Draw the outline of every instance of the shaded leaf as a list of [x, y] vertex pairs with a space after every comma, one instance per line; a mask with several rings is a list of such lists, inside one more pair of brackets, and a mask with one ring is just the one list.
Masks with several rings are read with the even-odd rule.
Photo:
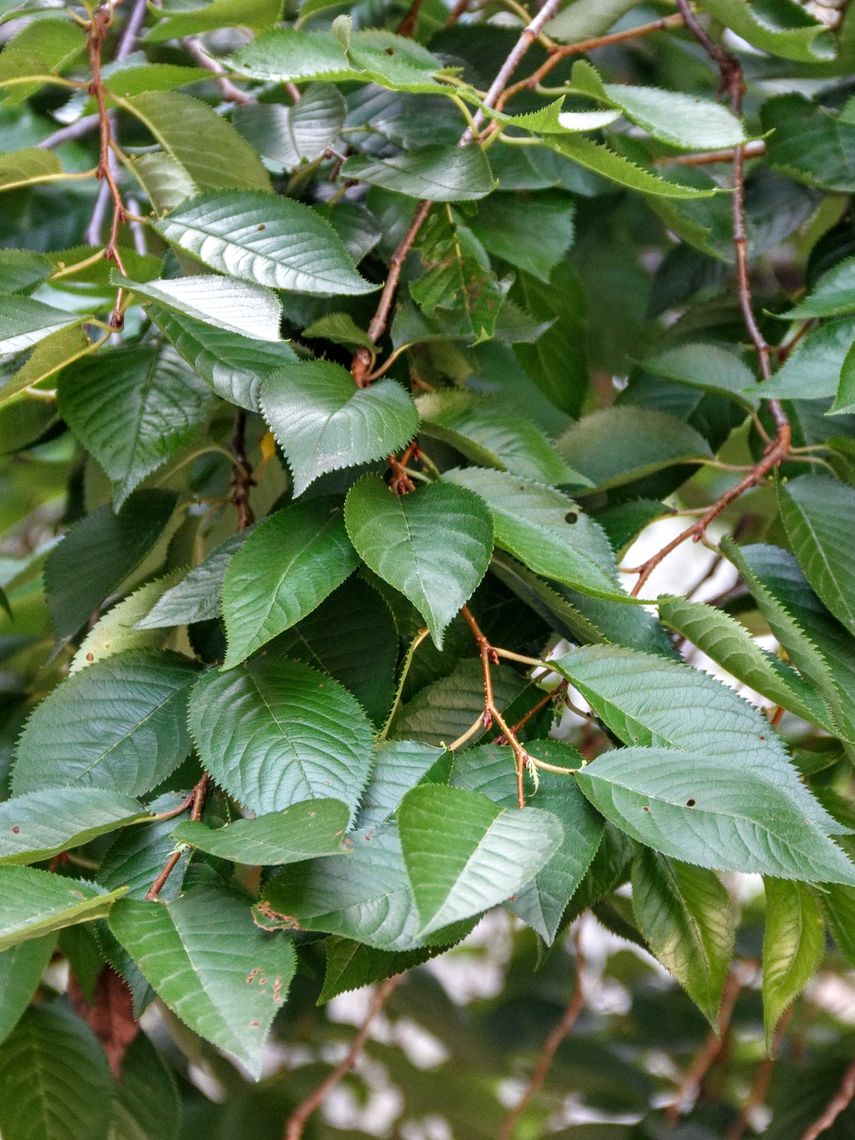
[[180, 822], [172, 834], [177, 842], [184, 843], [222, 859], [249, 865], [275, 866], [325, 856], [348, 853], [348, 846], [343, 837], [349, 821], [350, 812], [346, 804], [334, 799], [311, 799], [294, 804], [283, 811], [258, 816], [252, 819], [240, 819], [215, 830], [199, 822]]
[[105, 916], [114, 902], [125, 893], [126, 887], [122, 887], [109, 893], [92, 883], [64, 878], [46, 871], [20, 866], [0, 866], [0, 952], [17, 944], [75, 924], [92, 921]]
[[56, 937], [51, 934], [43, 937], [22, 942], [0, 953], [0, 1044], [8, 1037], [26, 1010], [39, 984], [56, 946]]
[[344, 178], [380, 186], [388, 190], [415, 198], [441, 202], [470, 201], [480, 199], [491, 193], [495, 185], [488, 161], [481, 146], [474, 143], [466, 146], [432, 146], [413, 150], [383, 159], [373, 159], [366, 156], [352, 156], [342, 166], [341, 174]]
[[771, 1052], [774, 1033], [781, 1016], [820, 967], [825, 951], [824, 925], [822, 908], [816, 894], [802, 883], [767, 878], [765, 882], [766, 914], [762, 964], [763, 968], [762, 991], [767, 1050]]
[[145, 820], [150, 813], [135, 800], [127, 796], [95, 787], [69, 787], [40, 790], [17, 796], [0, 803], [0, 863], [35, 863], [49, 858], [56, 853], [84, 844], [97, 837], [127, 825]]

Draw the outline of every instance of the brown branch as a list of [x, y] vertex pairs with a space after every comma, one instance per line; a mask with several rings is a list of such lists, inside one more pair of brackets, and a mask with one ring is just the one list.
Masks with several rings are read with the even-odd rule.
[[513, 728], [508, 725], [495, 701], [492, 680], [492, 666], [500, 664], [500, 657], [481, 629], [468, 606], [464, 606], [460, 612], [469, 626], [477, 645], [482, 665], [484, 693], [484, 709], [482, 717], [483, 728], [489, 729], [495, 722], [514, 754], [517, 784], [517, 799], [519, 808], [525, 808], [524, 776], [529, 760], [528, 754], [518, 739]]
[[554, 1059], [557, 1049], [573, 1028], [584, 1006], [585, 996], [582, 984], [582, 973], [585, 962], [579, 947], [578, 931], [575, 940], [576, 973], [574, 986], [568, 1003], [560, 1019], [546, 1038], [533, 1073], [521, 1098], [505, 1117], [499, 1132], [499, 1140], [512, 1140], [515, 1126], [538, 1091], [542, 1088]]
[[404, 37], [411, 37], [416, 30], [418, 19], [424, 0], [412, 0], [410, 7], [397, 28], [397, 34]]
[[771, 1053], [762, 1060], [758, 1066], [748, 1097], [737, 1119], [727, 1133], [725, 1140], [741, 1140], [755, 1112], [765, 1101], [773, 1072], [777, 1048], [787, 1029], [792, 1016], [793, 1007], [791, 1005], [785, 1012], [775, 1033]]
[[801, 1140], [816, 1140], [820, 1135], [831, 1127], [837, 1119], [848, 1107], [855, 1097], [855, 1060], [853, 1060], [845, 1072], [840, 1085], [834, 1096], [820, 1115], [805, 1131]]
[[335, 1088], [354, 1067], [367, 1040], [372, 1022], [380, 1012], [394, 990], [403, 979], [403, 974], [384, 980], [376, 989], [366, 1016], [354, 1037], [347, 1054], [340, 1064], [298, 1106], [286, 1122], [284, 1140], [300, 1140], [309, 1119], [322, 1104], [331, 1091]]
[[[569, 683], [565, 680], [559, 683], [554, 689], [547, 693], [513, 725], [511, 731], [516, 734], [538, 713], [549, 704], [565, 694]], [[510, 743], [503, 733], [494, 739], [493, 743], [497, 745], [506, 745]]]
[[224, 99], [237, 105], [241, 105], [255, 102], [254, 98], [245, 92], [231, 81], [225, 74], [225, 70], [218, 60], [207, 53], [198, 37], [185, 37], [181, 42], [185, 50], [199, 65], [213, 74], [218, 87]]
[[446, 28], [454, 26], [467, 11], [470, 0], [457, 0], [457, 2], [451, 11], [444, 25]]
[[[723, 150], [688, 154], [664, 155], [654, 160], [656, 165], [676, 165], [691, 166], [710, 165], [720, 163], [733, 163], [735, 156], [735, 148], [730, 148]], [[745, 159], [749, 159], [763, 156], [766, 152], [766, 145], [763, 139], [749, 141], [743, 145], [743, 154]]]
[[734, 970], [728, 977], [724, 990], [719, 1014], [717, 1031], [711, 1031], [705, 1042], [698, 1051], [681, 1079], [676, 1096], [666, 1110], [667, 1119], [672, 1123], [676, 1123], [689, 1101], [696, 1095], [705, 1077], [721, 1053], [723, 1049], [741, 984], [738, 974]]
[[99, 117], [96, 113], [79, 118], [76, 122], [58, 129], [35, 145], [40, 149], [51, 149], [64, 143], [78, 140], [88, 134], [99, 125]]
[[238, 409], [235, 415], [233, 431], [230, 442], [230, 449], [233, 456], [233, 473], [231, 481], [232, 493], [231, 500], [237, 510], [237, 523], [239, 532], [246, 529], [255, 522], [250, 500], [251, 488], [257, 484], [253, 476], [253, 469], [246, 454], [245, 437], [247, 415], [245, 409]]
[[[712, 521], [745, 492], [756, 486], [789, 456], [791, 445], [791, 427], [781, 402], [771, 398], [767, 406], [776, 426], [776, 437], [767, 445], [763, 456], [748, 475], [722, 495], [699, 519], [634, 571], [639, 577], [632, 591], [633, 596], [637, 595], [652, 572], [671, 552], [687, 540], [700, 541]], [[759, 327], [754, 313], [748, 263], [744, 171], [745, 145], [734, 147], [732, 209], [733, 243], [735, 251], [738, 301], [744, 324], [756, 352], [762, 380], [768, 380], [772, 376], [771, 357], [772, 350]], [[720, 91], [727, 94], [733, 115], [741, 116], [745, 84], [742, 69], [738, 59], [713, 40], [698, 20], [691, 8], [688, 0], [675, 0], [686, 27], [718, 67], [720, 78]]]
[[[171, 853], [162, 869], [144, 896], [146, 901], [153, 901], [157, 899], [175, 867], [180, 860], [183, 853], [180, 849]], [[192, 805], [191, 816], [191, 821], [198, 822], [201, 818], [210, 778], [207, 773], [204, 773], [183, 805], [185, 808]]]

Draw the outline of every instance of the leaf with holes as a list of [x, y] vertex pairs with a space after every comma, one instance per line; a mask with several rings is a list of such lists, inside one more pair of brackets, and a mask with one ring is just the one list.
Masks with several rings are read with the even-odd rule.
[[269, 653], [242, 668], [225, 674], [214, 669], [202, 678], [192, 693], [189, 722], [202, 761], [215, 780], [242, 804], [257, 813], [280, 811], [304, 800], [322, 798], [340, 799], [354, 815], [370, 771], [373, 736], [371, 725], [355, 698], [336, 682], [314, 669]]
[[272, 515], [256, 526], [228, 563], [223, 583], [222, 602], [228, 645], [224, 667], [229, 670], [274, 637], [288, 629], [309, 614], [354, 571], [358, 560], [348, 539], [341, 510], [330, 498], [322, 498], [293, 504]]
[[129, 953], [162, 1001], [190, 1028], [244, 1065], [256, 1079], [260, 1076], [265, 1044], [273, 1019], [285, 999], [297, 964], [293, 946], [287, 935], [264, 933], [253, 924], [247, 898], [222, 888], [199, 888], [167, 903], [126, 900], [110, 916], [110, 930]]
[[261, 387], [261, 409], [283, 450], [294, 475], [293, 495], [298, 497], [317, 478], [329, 471], [355, 466], [381, 458], [404, 447], [418, 428], [418, 414], [411, 396], [398, 382], [384, 377], [365, 388], [357, 388], [348, 370], [331, 362], [319, 360], [283, 366], [266, 378]]
[[369, 474], [352, 487], [345, 502], [345, 520], [348, 533], [358, 554], [377, 575], [407, 597], [425, 618], [436, 646], [441, 648], [445, 628], [475, 590], [487, 568], [493, 545], [492, 521], [485, 505], [475, 494], [450, 484], [437, 483], [422, 487], [410, 494], [396, 495], [377, 477]]

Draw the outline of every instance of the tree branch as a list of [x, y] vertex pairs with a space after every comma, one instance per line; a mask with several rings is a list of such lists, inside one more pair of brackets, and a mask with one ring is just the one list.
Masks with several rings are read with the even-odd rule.
[[[190, 794], [181, 806], [182, 810], [192, 806], [190, 819], [197, 823], [201, 818], [210, 779], [207, 773], [204, 773]], [[148, 901], [156, 901], [175, 867], [180, 860], [183, 852], [179, 849], [171, 853], [163, 868], [154, 881], [144, 897]], [[166, 813], [163, 818], [171, 818], [175, 813]]]
[[186, 52], [202, 67], [211, 72], [224, 99], [233, 103], [241, 105], [255, 102], [254, 98], [236, 85], [226, 76], [225, 70], [218, 60], [207, 53], [198, 37], [185, 37], [181, 42]]
[[672, 1124], [677, 1122], [691, 1098], [696, 1096], [702, 1082], [723, 1049], [735, 1005], [741, 986], [739, 975], [735, 971], [729, 974], [724, 990], [719, 1014], [717, 1031], [712, 1031], [693, 1059], [680, 1082], [676, 1096], [666, 1111], [667, 1118]]
[[802, 1136], [802, 1140], [815, 1140], [832, 1126], [840, 1115], [847, 1109], [855, 1097], [855, 1060], [853, 1060], [845, 1072], [840, 1085], [834, 1096], [820, 1115], [806, 1130]]
[[239, 532], [246, 529], [255, 522], [250, 500], [251, 488], [257, 484], [253, 476], [253, 470], [246, 453], [245, 436], [247, 415], [245, 409], [238, 409], [235, 415], [233, 431], [230, 442], [230, 448], [233, 458], [233, 474], [231, 482], [232, 491], [232, 502], [237, 510]]
[[300, 1140], [309, 1119], [322, 1104], [331, 1091], [335, 1088], [354, 1067], [367, 1040], [372, 1022], [380, 1012], [390, 996], [403, 979], [403, 974], [384, 980], [376, 989], [366, 1016], [353, 1039], [349, 1051], [343, 1060], [325, 1079], [295, 1110], [287, 1121], [283, 1140]]

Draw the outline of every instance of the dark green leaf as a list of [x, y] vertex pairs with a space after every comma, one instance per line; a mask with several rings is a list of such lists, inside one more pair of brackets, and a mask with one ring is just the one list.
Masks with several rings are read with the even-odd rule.
[[56, 946], [56, 937], [51, 934], [43, 937], [22, 942], [0, 953], [0, 1044], [8, 1037], [26, 1010], [39, 984]]
[[93, 787], [53, 788], [16, 796], [0, 804], [0, 863], [36, 863], [61, 851], [81, 845], [98, 836], [145, 819], [148, 813], [139, 803], [127, 796]]
[[491, 193], [495, 185], [486, 155], [479, 145], [472, 144], [462, 147], [433, 146], [415, 150], [385, 159], [373, 159], [363, 156], [355, 156], [348, 159], [342, 167], [342, 176], [351, 180], [366, 182], [410, 197], [440, 202], [470, 201], [482, 198]]
[[181, 822], [173, 832], [176, 842], [184, 843], [218, 857], [242, 864], [271, 866], [297, 862], [318, 857], [347, 853], [348, 845], [343, 837], [349, 821], [350, 811], [344, 803], [333, 799], [318, 799], [299, 802], [283, 811], [259, 816], [252, 819], [240, 819], [219, 829], [212, 829], [199, 822]]

